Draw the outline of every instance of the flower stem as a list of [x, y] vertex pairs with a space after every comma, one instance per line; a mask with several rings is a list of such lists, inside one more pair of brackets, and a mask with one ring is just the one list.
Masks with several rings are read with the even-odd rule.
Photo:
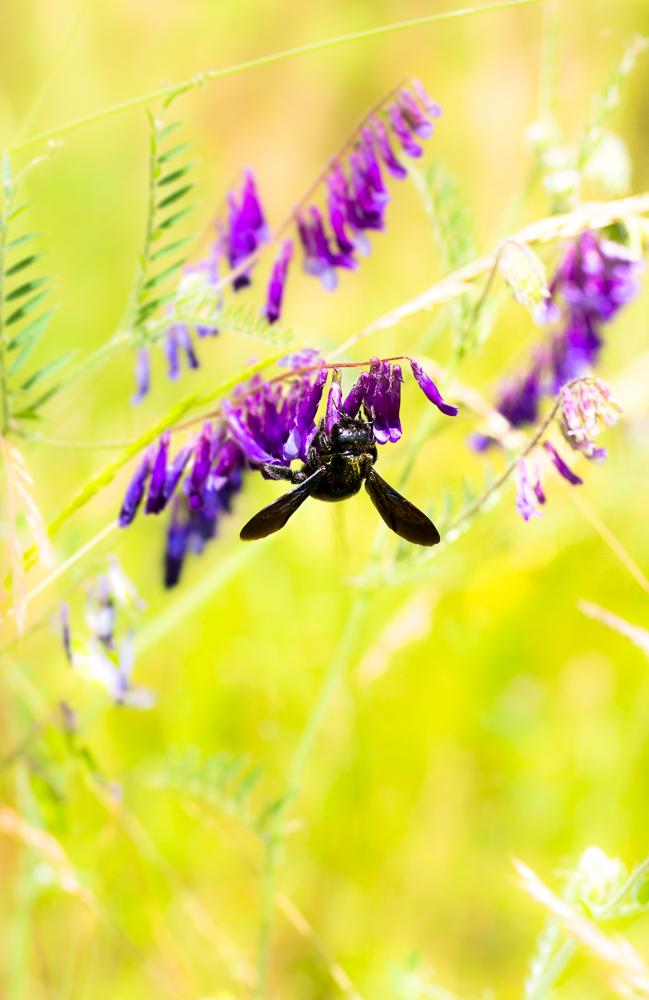
[[168, 103], [185, 92], [210, 82], [242, 72], [346, 44], [443, 21], [530, 5], [539, 0], [500, 0], [500, 2], [491, 3], [421, 16], [309, 43], [261, 56], [233, 65], [196, 74], [180, 82], [162, 87], [87, 115], [27, 138], [11, 147], [10, 152], [21, 152], [36, 145], [60, 138], [77, 130], [121, 113], [132, 110], [160, 100]]

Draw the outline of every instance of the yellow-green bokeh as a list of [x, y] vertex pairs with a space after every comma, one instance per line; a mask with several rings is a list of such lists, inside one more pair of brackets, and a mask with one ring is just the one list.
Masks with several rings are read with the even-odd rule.
[[[516, 884], [510, 859], [520, 856], [549, 880], [593, 843], [633, 864], [647, 853], [648, 661], [633, 645], [579, 613], [578, 600], [591, 600], [635, 623], [648, 625], [647, 595], [560, 484], [551, 482], [545, 516], [526, 525], [515, 514], [512, 489], [436, 560], [432, 573], [416, 584], [372, 592], [347, 672], [319, 732], [278, 868], [278, 886], [306, 916], [326, 957], [278, 911], [272, 933], [269, 996], [290, 1000], [335, 997], [331, 956], [346, 969], [364, 998], [391, 998], [390, 968], [418, 954], [439, 982], [468, 998], [492, 987], [499, 998], [518, 997], [543, 916]], [[10, 753], [62, 696], [82, 709], [83, 735], [107, 778], [121, 785], [132, 828], [105, 810], [81, 775], [40, 799], [41, 821], [57, 837], [100, 903], [101, 917], [89, 917], [77, 900], [51, 890], [26, 903], [21, 867], [31, 862], [10, 839], [0, 839], [0, 935], [10, 997], [246, 997], [245, 980], [255, 961], [260, 915], [260, 844], [233, 819], [150, 784], [150, 771], [167, 751], [244, 752], [263, 766], [262, 797], [281, 795], [286, 769], [338, 645], [355, 591], [348, 584], [368, 561], [376, 525], [364, 495], [338, 509], [308, 503], [282, 534], [239, 559], [238, 526], [275, 492], [261, 479], [248, 486], [214, 546], [189, 564], [180, 591], [165, 594], [159, 584], [163, 521], [142, 518], [112, 546], [147, 602], [137, 677], [159, 693], [152, 713], [99, 709], [67, 667], [52, 626], [58, 601], [84, 579], [76, 570], [34, 603], [29, 620], [43, 622], [1, 666], [0, 753]], [[229, 77], [188, 93], [173, 105], [199, 161], [195, 228], [204, 229], [242, 165], [254, 166], [271, 222], [279, 221], [368, 106], [405, 76], [419, 76], [445, 111], [425, 156], [454, 175], [473, 214], [478, 253], [494, 246], [531, 165], [525, 127], [538, 118], [543, 16], [542, 3], [358, 42]], [[187, 76], [314, 40], [432, 12], [426, 0], [292, 3], [265, 0], [25, 1], [0, 8], [0, 134], [3, 145]], [[42, 235], [59, 305], [43, 354], [98, 347], [116, 329], [128, 294], [145, 218], [147, 133], [142, 109], [74, 131], [30, 179], [31, 220]], [[330, 347], [439, 278], [440, 257], [415, 188], [395, 184], [386, 234], [377, 236], [371, 257], [330, 296], [295, 270], [285, 315], [300, 341]], [[647, 295], [626, 310], [607, 335], [602, 372], [612, 378], [626, 370], [639, 398], [626, 422], [608, 436], [609, 463], [585, 469], [584, 499], [642, 569], [649, 569], [647, 521]], [[52, 404], [43, 436], [77, 443], [131, 438], [192, 387], [215, 385], [266, 349], [257, 342], [226, 334], [200, 345], [202, 369], [171, 386], [157, 358], [153, 393], [141, 408], [130, 407], [133, 359], [123, 352]], [[646, 0], [561, 0], [557, 26], [556, 114], [569, 139], [576, 137], [631, 36], [649, 31]], [[475, 420], [467, 412], [422, 446], [407, 490], [422, 505], [483, 476], [483, 463], [465, 447]], [[50, 518], [109, 456], [101, 451], [24, 445], [41, 507]], [[508, 305], [485, 349], [457, 374], [488, 396], [538, 335], [526, 312]], [[649, 59], [643, 56], [610, 121], [632, 150], [636, 191], [649, 186]], [[68, 523], [56, 542], [62, 562], [113, 519], [128, 472]], [[406, 445], [426, 403], [410, 382], [405, 385], [405, 441], [381, 457], [381, 473], [398, 480]], [[373, 340], [370, 352], [408, 352], [430, 321], [424, 316]], [[579, 966], [564, 996], [607, 997], [606, 980]], [[395, 653], [385, 656], [385, 626], [407, 604], [412, 606]], [[27, 796], [20, 771], [4, 770], [2, 796], [17, 809]], [[536, 190], [517, 221], [521, 224], [547, 212], [546, 199]], [[442, 365], [449, 359], [449, 341], [443, 336], [430, 353]], [[34, 760], [48, 772], [48, 745], [37, 741]], [[639, 926], [633, 939], [649, 955], [649, 926]], [[98, 571], [106, 544], [80, 568]], [[40, 694], [42, 707], [31, 705], [23, 677]], [[212, 579], [215, 593], [198, 598], [201, 581]], [[378, 674], [368, 679], [368, 653]]]

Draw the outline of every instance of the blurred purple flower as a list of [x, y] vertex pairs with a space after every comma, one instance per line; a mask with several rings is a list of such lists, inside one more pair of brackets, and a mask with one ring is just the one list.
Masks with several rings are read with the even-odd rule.
[[529, 459], [521, 458], [518, 463], [517, 472], [517, 483], [516, 506], [518, 512], [525, 521], [541, 514], [540, 508], [546, 501], [540, 478], [540, 471], [537, 462], [531, 469]]
[[141, 403], [148, 393], [150, 389], [151, 371], [150, 352], [148, 347], [142, 347], [137, 350], [135, 370], [136, 382], [136, 392], [132, 398], [131, 402], [135, 405]]
[[[603, 328], [639, 292], [639, 272], [643, 265], [641, 260], [620, 244], [589, 231], [582, 234], [568, 246], [564, 257], [550, 284], [550, 296], [543, 310], [542, 322], [559, 324], [547, 344], [535, 349], [529, 369], [505, 382], [495, 408], [516, 428], [536, 421], [542, 396], [556, 394], [565, 383], [582, 375], [597, 363], [603, 342]], [[494, 441], [482, 435], [472, 437], [471, 446], [476, 450], [482, 450]]]

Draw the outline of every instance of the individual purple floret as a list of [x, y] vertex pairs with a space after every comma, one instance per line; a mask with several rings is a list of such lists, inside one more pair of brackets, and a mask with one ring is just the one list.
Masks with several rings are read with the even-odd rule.
[[145, 513], [159, 513], [164, 507], [166, 503], [165, 489], [167, 474], [167, 465], [170, 436], [168, 431], [160, 438], [153, 463], [145, 509]]
[[285, 286], [293, 253], [293, 241], [289, 239], [284, 241], [273, 267], [268, 287], [266, 304], [264, 310], [265, 317], [270, 324], [274, 323], [280, 318]]
[[572, 485], [583, 485], [583, 479], [573, 472], [562, 458], [554, 446], [547, 441], [542, 445], [550, 457], [551, 461], [561, 476]]
[[458, 408], [451, 404], [447, 404], [443, 399], [437, 387], [419, 363], [411, 359], [410, 364], [415, 379], [422, 390], [429, 400], [443, 413], [448, 416], [456, 416], [458, 412]]
[[293, 459], [305, 457], [308, 448], [316, 432], [315, 418], [328, 375], [327, 369], [322, 369], [315, 377], [310, 385], [304, 388], [296, 408], [293, 424], [283, 450], [283, 455], [289, 462]]
[[166, 330], [165, 349], [168, 365], [168, 378], [173, 381], [179, 378], [181, 370], [181, 352], [185, 357], [188, 369], [197, 369], [200, 365], [199, 360], [194, 348], [189, 328], [185, 323], [174, 323]]
[[148, 449], [128, 485], [118, 520], [120, 527], [125, 527], [132, 522], [142, 501], [148, 479], [151, 473], [154, 453], [154, 449]]
[[530, 461], [525, 458], [521, 458], [518, 463], [517, 472], [517, 483], [516, 506], [518, 512], [523, 519], [528, 522], [532, 517], [541, 515], [540, 505], [545, 504], [546, 500], [540, 477], [540, 471], [537, 462], [532, 468]]
[[138, 349], [136, 356], [135, 374], [136, 380], [136, 392], [132, 398], [131, 402], [135, 405], [140, 404], [150, 390], [151, 374], [151, 369], [150, 352], [148, 347], [142, 347]]
[[340, 372], [335, 369], [327, 400], [324, 425], [326, 434], [331, 435], [333, 428], [340, 420], [342, 412], [342, 393]]
[[[231, 269], [236, 269], [268, 239], [269, 233], [252, 170], [245, 170], [243, 187], [240, 196], [234, 191], [230, 191], [228, 197], [228, 219], [227, 226], [221, 234], [221, 249]], [[247, 268], [234, 278], [233, 287], [235, 292], [251, 284], [251, 269]]]

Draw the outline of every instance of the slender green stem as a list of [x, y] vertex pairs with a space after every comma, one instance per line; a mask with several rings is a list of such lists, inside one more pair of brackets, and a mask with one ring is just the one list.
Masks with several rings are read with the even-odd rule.
[[21, 152], [34, 146], [66, 135], [78, 129], [121, 113], [135, 109], [160, 100], [168, 102], [187, 91], [216, 80], [242, 72], [342, 45], [366, 40], [395, 32], [475, 15], [500, 11], [536, 3], [540, 0], [502, 0], [498, 2], [441, 12], [400, 21], [297, 46], [251, 59], [237, 64], [197, 74], [182, 81], [159, 88], [30, 137], [12, 147], [11, 152]]

